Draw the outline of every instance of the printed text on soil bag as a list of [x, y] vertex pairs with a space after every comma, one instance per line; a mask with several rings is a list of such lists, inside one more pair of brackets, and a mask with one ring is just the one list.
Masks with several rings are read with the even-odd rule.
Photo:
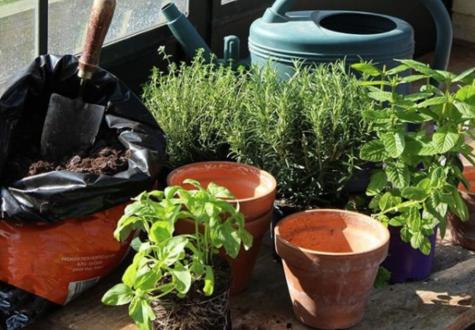
[[70, 268], [74, 273], [85, 272], [98, 271], [102, 270], [106, 267], [109, 266], [109, 262], [117, 258], [117, 255], [113, 254], [102, 254], [104, 255], [82, 256], [73, 256], [69, 257], [65, 256], [61, 257], [61, 262], [67, 265], [66, 267]]

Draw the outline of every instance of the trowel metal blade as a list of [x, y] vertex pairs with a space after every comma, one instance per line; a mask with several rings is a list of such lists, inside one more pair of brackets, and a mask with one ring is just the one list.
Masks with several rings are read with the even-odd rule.
[[104, 106], [94, 104], [84, 103], [82, 98], [71, 99], [58, 94], [52, 93], [41, 137], [41, 153], [46, 159], [59, 160], [73, 153], [87, 148], [93, 145], [98, 134], [105, 110]]

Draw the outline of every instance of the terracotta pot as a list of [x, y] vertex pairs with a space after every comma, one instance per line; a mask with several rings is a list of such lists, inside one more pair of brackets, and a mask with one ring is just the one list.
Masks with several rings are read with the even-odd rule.
[[[256, 260], [261, 246], [263, 237], [269, 227], [272, 217], [272, 210], [269, 213], [251, 222], [246, 222], [245, 227], [254, 237], [253, 244], [250, 250], [246, 251], [242, 248], [238, 256], [234, 259], [226, 257], [231, 267], [231, 295], [235, 295], [243, 291], [248, 287]], [[195, 226], [192, 220], [179, 220], [175, 226], [175, 232], [179, 234], [187, 234], [194, 233]], [[225, 256], [224, 252], [220, 253]]]
[[468, 208], [470, 216], [468, 221], [464, 222], [454, 215], [449, 213], [448, 217], [452, 238], [456, 244], [458, 244], [467, 249], [475, 251], [475, 167], [465, 167], [463, 174], [470, 183], [471, 187], [471, 191], [467, 191], [462, 185], [458, 188]]
[[173, 171], [168, 175], [167, 182], [168, 185], [181, 185], [187, 189], [192, 189], [193, 187], [189, 185], [183, 185], [184, 179], [194, 179], [198, 181], [205, 187], [211, 182], [228, 188], [237, 199], [228, 201], [234, 204], [239, 204], [240, 211], [245, 215], [246, 222], [252, 221], [261, 217], [269, 212], [272, 208], [275, 199], [276, 191], [276, 181], [272, 175], [264, 171], [252, 166], [231, 162], [202, 162], [200, 163], [195, 163], [181, 167]]
[[379, 265], [386, 258], [390, 236], [388, 230], [382, 224], [367, 216], [350, 211], [321, 209], [297, 213], [284, 218], [275, 228], [277, 254], [281, 257], [289, 291], [292, 300], [294, 312], [299, 320], [310, 326], [325, 329], [337, 329], [348, 328], [356, 324], [363, 318], [366, 302], [377, 274]]

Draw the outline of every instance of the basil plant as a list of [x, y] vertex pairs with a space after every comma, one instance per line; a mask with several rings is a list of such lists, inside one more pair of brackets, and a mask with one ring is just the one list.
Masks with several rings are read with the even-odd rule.
[[[426, 65], [413, 60], [401, 60], [398, 66], [389, 70], [378, 68], [368, 63], [353, 64], [352, 68], [363, 73], [362, 85], [370, 98], [374, 100], [374, 106], [364, 112], [364, 119], [372, 124], [375, 134], [374, 139], [364, 145], [359, 153], [362, 159], [382, 165], [372, 175], [366, 194], [372, 197], [370, 205], [374, 217], [386, 224], [400, 228], [401, 239], [426, 255], [430, 254], [432, 246], [429, 239], [439, 227], [442, 237], [445, 233], [447, 212], [451, 212], [463, 220], [467, 220], [469, 216], [467, 207], [457, 189], [459, 184], [469, 185], [462, 173], [463, 167], [459, 157], [462, 155], [474, 165], [473, 149], [467, 144], [467, 138], [474, 138], [472, 130], [475, 121], [475, 89], [474, 74], [475, 68], [456, 75], [447, 71], [435, 70]], [[418, 92], [405, 95], [397, 92], [408, 83], [415, 83], [422, 86]]]
[[[212, 296], [214, 292], [215, 280], [213, 265], [213, 259], [222, 248], [228, 256], [235, 258], [238, 254], [242, 244], [247, 251], [252, 246], [252, 235], [244, 228], [244, 217], [235, 207], [223, 199], [234, 198], [227, 189], [210, 182], [206, 190], [196, 181], [187, 179], [184, 183], [193, 185], [195, 189], [189, 191], [178, 186], [169, 187], [162, 191], [145, 192], [138, 196], [125, 210], [125, 214], [119, 221], [114, 235], [117, 240], [127, 240], [135, 231], [142, 230], [147, 234], [144, 242], [138, 237], [133, 240], [131, 245], [137, 251], [132, 263], [123, 274], [122, 282], [109, 290], [102, 298], [103, 303], [110, 305], [122, 305], [129, 304], [129, 315], [141, 329], [151, 329], [155, 317], [151, 303], [168, 295], [175, 295], [182, 299], [188, 294], [194, 282], [199, 286], [203, 296]], [[195, 233], [175, 235], [175, 225], [178, 220], [192, 220], [195, 224]]]

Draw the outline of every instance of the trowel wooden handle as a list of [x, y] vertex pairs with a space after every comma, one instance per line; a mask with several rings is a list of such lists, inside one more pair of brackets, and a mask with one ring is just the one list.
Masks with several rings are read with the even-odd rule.
[[116, 4], [116, 0], [94, 0], [88, 25], [85, 43], [82, 55], [79, 61], [79, 77], [83, 79], [91, 79], [99, 63], [101, 51], [104, 41], [112, 20]]

